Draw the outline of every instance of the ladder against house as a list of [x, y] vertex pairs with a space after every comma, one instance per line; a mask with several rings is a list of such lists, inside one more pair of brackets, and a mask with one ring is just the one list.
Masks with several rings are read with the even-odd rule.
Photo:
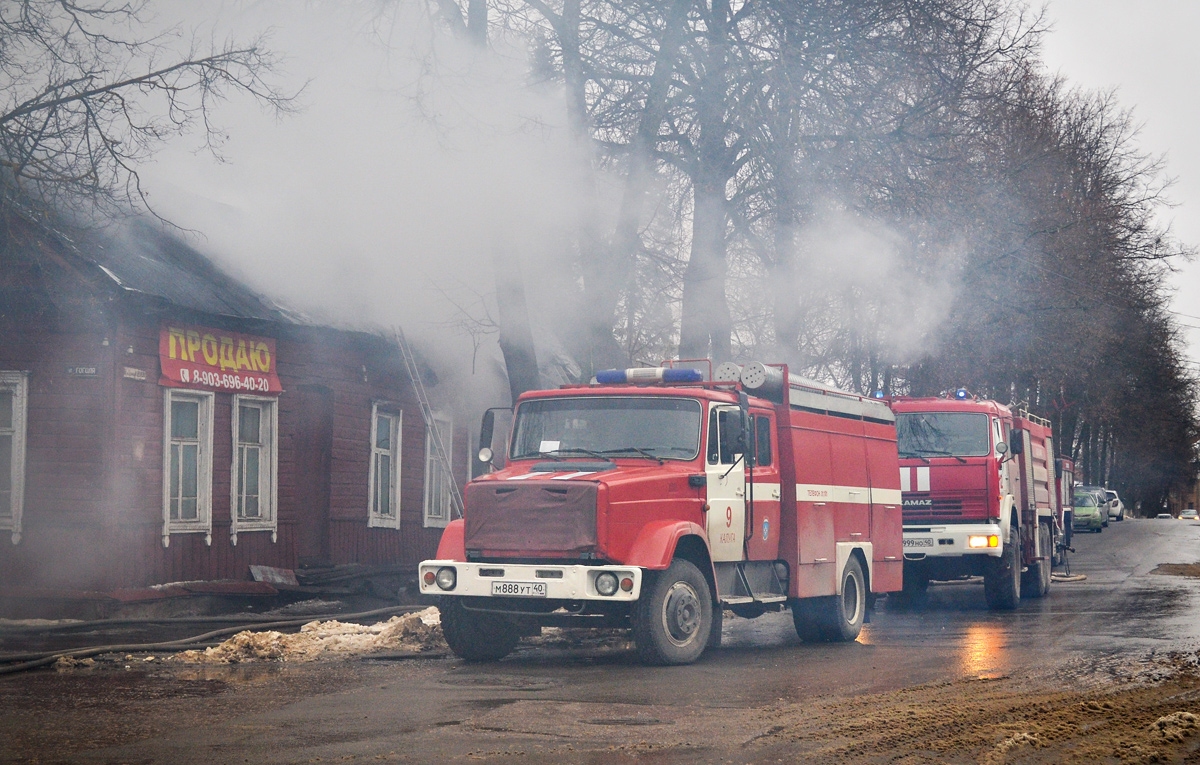
[[440, 474], [446, 482], [450, 497], [452, 517], [463, 518], [463, 499], [452, 470], [452, 464], [425, 388], [416, 359], [402, 330], [396, 326], [395, 331], [397, 345], [413, 388], [417, 396], [423, 419], [429, 432], [435, 458], [440, 468]]

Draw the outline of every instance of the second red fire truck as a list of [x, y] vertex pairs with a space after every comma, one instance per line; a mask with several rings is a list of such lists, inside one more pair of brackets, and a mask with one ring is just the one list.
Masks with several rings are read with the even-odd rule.
[[748, 618], [789, 607], [799, 636], [807, 640], [854, 640], [876, 594], [897, 591], [902, 585], [901, 489], [893, 411], [883, 402], [791, 376], [785, 366], [723, 364], [716, 371], [666, 367], [601, 372], [594, 383], [526, 393], [517, 401], [505, 467], [467, 484], [464, 519], [452, 521], [443, 534], [436, 558], [419, 566], [421, 592], [441, 596], [442, 629], [453, 652], [469, 660], [495, 660], [511, 652], [521, 637], [548, 625], [630, 627], [638, 653], [649, 664], [691, 663], [720, 638], [724, 610]]
[[903, 504], [904, 594], [910, 597], [921, 594], [931, 580], [953, 580], [982, 575], [987, 605], [993, 609], [1013, 609], [1021, 598], [1042, 598], [1050, 587], [1052, 558], [1058, 551], [1061, 525], [1059, 480], [1050, 422], [993, 401], [977, 399], [961, 388], [948, 396], [927, 398], [895, 398], [890, 401], [896, 418]]

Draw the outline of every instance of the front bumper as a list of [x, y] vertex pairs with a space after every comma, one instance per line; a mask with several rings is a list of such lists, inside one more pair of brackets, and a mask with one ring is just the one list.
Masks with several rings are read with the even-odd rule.
[[1074, 529], [1094, 529], [1101, 528], [1103, 524], [1103, 518], [1100, 514], [1089, 516], [1080, 516], [1077, 514], [1073, 516], [1072, 524]]
[[[959, 557], [965, 555], [979, 555], [999, 557], [1003, 554], [1005, 543], [1003, 532], [999, 524], [984, 523], [980, 524], [929, 525], [903, 526], [903, 549], [905, 560], [919, 560], [938, 557]], [[995, 537], [998, 543], [994, 546], [971, 547], [969, 543], [972, 537], [989, 539]]]
[[[624, 602], [635, 601], [639, 598], [643, 571], [639, 567], [607, 565], [588, 566], [578, 565], [483, 563], [468, 563], [446, 560], [426, 560], [419, 565], [418, 574], [421, 594], [430, 595], [484, 597], [513, 597], [493, 592], [493, 583], [545, 583], [545, 596], [530, 597], [529, 600], [591, 600], [607, 602]], [[619, 586], [614, 594], [606, 596], [596, 590], [596, 576], [604, 572], [613, 572], [619, 581], [628, 578], [632, 580], [632, 587], [628, 592]], [[454, 589], [444, 590], [435, 582], [425, 583], [425, 573], [432, 572], [435, 576], [442, 567], [453, 567], [457, 575]]]

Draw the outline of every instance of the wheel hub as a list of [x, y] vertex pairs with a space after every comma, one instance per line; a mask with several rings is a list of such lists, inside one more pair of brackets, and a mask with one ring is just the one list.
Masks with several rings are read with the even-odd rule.
[[672, 641], [681, 645], [686, 643], [694, 637], [699, 627], [702, 616], [702, 608], [698, 595], [692, 587], [684, 582], [677, 582], [672, 586], [664, 600], [663, 615], [664, 626]]

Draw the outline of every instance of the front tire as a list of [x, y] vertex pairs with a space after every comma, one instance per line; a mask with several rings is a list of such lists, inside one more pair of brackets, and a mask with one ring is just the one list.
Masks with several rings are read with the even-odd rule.
[[442, 631], [447, 643], [456, 655], [469, 662], [488, 662], [497, 661], [510, 654], [520, 640], [520, 633], [516, 624], [502, 615], [467, 610], [463, 606], [462, 597], [442, 597], [439, 607]]
[[840, 595], [806, 599], [794, 602], [792, 606], [793, 620], [798, 636], [806, 642], [851, 642], [859, 636], [866, 615], [867, 586], [861, 565], [856, 557], [851, 556], [843, 570]]
[[657, 573], [636, 604], [633, 635], [637, 653], [644, 663], [659, 665], [689, 664], [699, 658], [712, 638], [713, 606], [711, 590], [704, 576], [694, 564], [684, 559], [675, 559], [666, 570]]
[[1050, 526], [1041, 522], [1038, 527], [1038, 548], [1041, 553], [1042, 560], [1037, 561], [1022, 575], [1022, 594], [1030, 598], [1040, 598], [1045, 596], [1050, 588], [1051, 576], [1051, 560], [1048, 554], [1052, 545]]
[[1010, 526], [1008, 541], [1001, 557], [990, 560], [984, 577], [985, 597], [989, 610], [1012, 610], [1016, 608], [1021, 596], [1020, 538], [1018, 529], [1014, 526]]

